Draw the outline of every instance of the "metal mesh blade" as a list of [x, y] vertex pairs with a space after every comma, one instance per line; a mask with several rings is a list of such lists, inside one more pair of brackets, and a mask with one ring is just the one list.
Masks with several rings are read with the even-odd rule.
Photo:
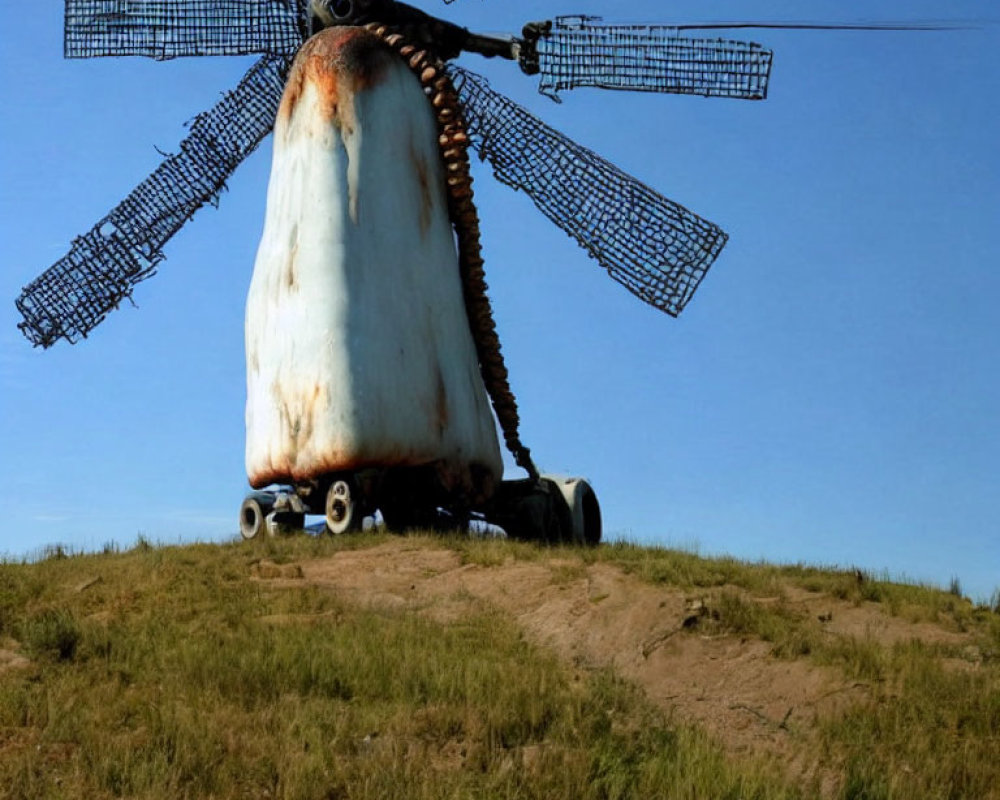
[[194, 119], [178, 153], [170, 156], [121, 203], [87, 233], [73, 241], [70, 252], [27, 286], [15, 303], [25, 319], [18, 326], [33, 344], [48, 347], [62, 337], [73, 343], [84, 337], [126, 298], [130, 298], [135, 284], [151, 276], [164, 257], [161, 247], [203, 204], [217, 201], [227, 178], [272, 129], [290, 61], [285, 57], [265, 56], [251, 68], [235, 90], [227, 93], [217, 105]]
[[491, 89], [485, 78], [455, 66], [448, 67], [463, 105], [468, 133], [481, 158], [489, 161], [498, 180], [514, 188], [524, 190], [543, 213], [573, 238], [619, 282], [644, 301], [674, 316], [680, 313], [728, 239], [720, 228], [660, 195], [605, 160], [546, 125], [523, 108]]
[[540, 38], [538, 48], [541, 79], [540, 92], [554, 97], [561, 90], [584, 86], [611, 89], [660, 92], [746, 99], [765, 99], [773, 52], [756, 44], [729, 40], [684, 38], [676, 35], [676, 29], [662, 26], [617, 26], [594, 24], [598, 18], [563, 17], [556, 20], [551, 31]]
[[145, 56], [161, 60], [184, 56], [249, 54], [254, 53], [293, 54], [308, 34], [308, 0], [65, 0], [64, 52], [67, 59], [103, 56]]

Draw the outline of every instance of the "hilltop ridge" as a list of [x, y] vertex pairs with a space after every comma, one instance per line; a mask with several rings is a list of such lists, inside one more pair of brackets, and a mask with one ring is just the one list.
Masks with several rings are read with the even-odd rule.
[[1000, 615], [947, 592], [875, 580], [862, 573], [752, 564], [627, 545], [551, 549], [503, 541], [370, 534], [333, 539], [302, 536], [231, 545], [152, 548], [0, 566], [0, 788], [5, 797], [108, 796], [448, 797], [453, 796], [566, 797], [1000, 797]]

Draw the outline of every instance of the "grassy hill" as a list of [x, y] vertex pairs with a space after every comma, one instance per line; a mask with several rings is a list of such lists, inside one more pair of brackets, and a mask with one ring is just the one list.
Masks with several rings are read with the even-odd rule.
[[57, 551], [35, 564], [0, 564], [0, 797], [543, 798], [1000, 798], [1000, 614], [948, 592], [881, 581], [864, 574], [706, 559], [679, 552], [615, 545], [586, 550], [436, 537], [364, 534], [336, 539], [299, 536], [258, 542], [159, 548], [142, 543], [128, 552], [67, 556]]

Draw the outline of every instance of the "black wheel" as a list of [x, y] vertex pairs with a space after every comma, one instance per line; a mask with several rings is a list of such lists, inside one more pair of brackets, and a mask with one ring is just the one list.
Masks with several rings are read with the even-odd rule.
[[407, 529], [409, 522], [409, 518], [398, 504], [392, 504], [382, 503], [379, 508], [385, 526], [390, 532], [397, 533], [402, 533]]
[[581, 499], [583, 526], [583, 543], [588, 546], [596, 546], [600, 543], [602, 536], [602, 517], [600, 507], [595, 492], [587, 483], [582, 494]]
[[602, 534], [602, 524], [600, 507], [595, 492], [587, 481], [581, 478], [543, 477], [541, 482], [547, 486], [552, 501], [553, 515], [558, 518], [559, 542], [569, 544], [584, 546], [596, 546], [600, 542]]
[[265, 528], [267, 514], [271, 511], [260, 497], [251, 495], [244, 499], [240, 509], [239, 519], [241, 536], [246, 540], [256, 539]]
[[602, 534], [601, 512], [595, 493], [584, 479], [543, 476], [538, 482], [527, 480], [503, 482], [486, 516], [488, 521], [502, 528], [510, 538], [554, 544], [598, 545]]
[[348, 480], [336, 480], [331, 484], [327, 493], [325, 509], [326, 525], [328, 532], [334, 535], [338, 535], [361, 530], [364, 514], [352, 482]]

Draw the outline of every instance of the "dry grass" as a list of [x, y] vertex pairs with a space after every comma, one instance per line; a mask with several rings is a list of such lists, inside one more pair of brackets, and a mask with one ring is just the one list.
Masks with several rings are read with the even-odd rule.
[[553, 548], [542, 550], [529, 544], [496, 539], [474, 540], [457, 539], [450, 543], [470, 562], [484, 565], [499, 564], [509, 559], [524, 560], [565, 556], [586, 563], [610, 563], [650, 583], [692, 590], [738, 588], [756, 596], [783, 596], [793, 587], [858, 604], [869, 602], [879, 603], [892, 615], [911, 622], [933, 622], [957, 631], [978, 630], [992, 626], [994, 636], [1000, 642], [1000, 588], [989, 604], [976, 606], [961, 596], [958, 582], [954, 579], [947, 591], [926, 585], [899, 582], [854, 569], [835, 569], [798, 565], [779, 565], [728, 558], [708, 558], [686, 551], [617, 542], [591, 549]]
[[[525, 642], [509, 618], [487, 611], [445, 626], [407, 612], [366, 611], [329, 592], [288, 582], [275, 586], [250, 580], [254, 564], [264, 557], [279, 564], [381, 543], [385, 534], [330, 538], [297, 537], [246, 544], [157, 549], [142, 541], [130, 552], [70, 557], [57, 549], [35, 564], [0, 564], [0, 648], [26, 655], [31, 664], [0, 671], [0, 797], [254, 797], [781, 798], [814, 796], [810, 787], [795, 788], [760, 761], [728, 759], [699, 729], [667, 719], [611, 672], [575, 670]], [[609, 563], [650, 583], [680, 587], [705, 598], [704, 615], [689, 635], [729, 635], [766, 640], [776, 657], [835, 667], [868, 688], [869, 702], [818, 724], [825, 759], [841, 770], [840, 798], [1000, 798], [1000, 618], [994, 608], [973, 606], [955, 593], [873, 579], [855, 572], [754, 564], [629, 545], [546, 549], [513, 542], [427, 539], [457, 549], [466, 561], [491, 566], [512, 560], [551, 561], [555, 582], [575, 581], [595, 562]], [[787, 597], [793, 589], [815, 592], [858, 606], [873, 602], [897, 617], [963, 633], [974, 645], [882, 643], [870, 637], [834, 636]]]
[[[978, 606], [961, 597], [955, 580], [947, 590], [890, 581], [853, 570], [836, 570], [703, 558], [690, 553], [624, 544], [614, 544], [575, 554], [585, 563], [611, 563], [649, 583], [682, 588], [702, 597], [702, 617], [691, 630], [693, 635], [732, 635], [757, 638], [770, 643], [772, 655], [784, 659], [807, 659], [818, 665], [837, 667], [847, 679], [866, 686], [870, 701], [821, 726], [821, 740], [842, 771], [842, 798], [874, 800], [921, 798], [1000, 798], [1000, 603]], [[882, 642], [870, 635], [831, 635], [819, 618], [806, 612], [787, 596], [794, 589], [815, 593], [856, 606], [873, 603], [890, 616], [911, 623], [931, 623], [946, 632], [966, 634], [967, 644], [924, 643], [914, 640]], [[539, 559], [539, 550], [525, 545], [495, 541], [459, 543], [467, 560], [479, 563], [501, 563], [506, 559]], [[560, 561], [571, 556], [571, 550], [551, 552]]]
[[105, 797], [445, 798], [456, 797], [567, 798], [786, 798], [802, 796], [757, 761], [728, 762], [715, 744], [692, 726], [671, 723], [649, 705], [638, 691], [606, 671], [578, 672], [525, 642], [509, 620], [488, 611], [444, 626], [405, 612], [378, 612], [353, 606], [333, 594], [291, 582], [277, 586], [251, 580], [252, 566], [264, 556], [279, 563], [373, 543], [372, 536], [336, 540], [299, 538], [274, 542], [162, 549], [143, 544], [126, 553], [50, 558], [35, 564], [0, 564], [0, 644], [31, 656], [31, 665], [0, 673], [0, 796], [12, 798]]

